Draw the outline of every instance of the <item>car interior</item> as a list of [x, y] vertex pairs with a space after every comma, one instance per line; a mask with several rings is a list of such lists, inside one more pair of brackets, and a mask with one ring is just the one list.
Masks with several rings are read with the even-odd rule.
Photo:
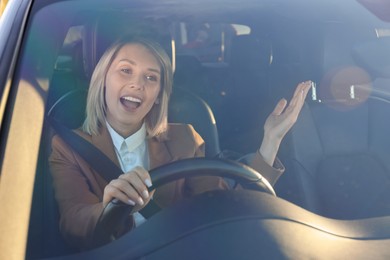
[[[389, 74], [386, 67], [377, 67], [372, 58], [376, 53], [368, 54], [372, 43], [377, 46], [377, 32], [368, 25], [357, 27], [354, 19], [333, 16], [324, 11], [320, 17], [310, 13], [305, 17], [296, 17], [294, 12], [280, 10], [271, 4], [262, 6], [247, 1], [257, 8], [243, 8], [229, 16], [216, 4], [205, 11], [200, 3], [187, 6], [179, 3], [169, 8], [163, 4], [155, 4], [151, 10], [149, 1], [136, 1], [132, 4], [120, 2], [108, 9], [105, 3], [100, 8], [88, 9], [86, 4], [76, 13], [68, 6], [60, 16], [65, 22], [60, 31], [50, 35], [57, 43], [47, 97], [46, 114], [71, 129], [79, 128], [84, 118], [85, 100], [92, 71], [105, 49], [121, 35], [130, 34], [151, 38], [159, 42], [171, 56], [175, 70], [173, 92], [169, 107], [169, 122], [192, 124], [206, 142], [206, 158], [237, 159], [256, 150], [261, 143], [264, 122], [280, 98], [290, 99], [297, 84], [308, 79], [314, 82], [297, 122], [284, 139], [278, 156], [286, 167], [286, 171], [274, 188], [278, 198], [252, 191], [235, 192], [225, 195], [216, 192], [211, 196], [205, 195], [161, 213], [161, 217], [150, 219], [148, 225], [140, 227], [106, 246], [82, 254], [68, 247], [62, 239], [58, 229], [58, 211], [54, 196], [47, 159], [50, 154], [50, 141], [55, 132], [47, 120], [44, 125], [33, 202], [26, 258], [32, 259], [56, 257], [67, 259], [91, 257], [102, 259], [112, 256], [114, 251], [126, 249], [126, 253], [133, 258], [141, 258], [147, 251], [150, 259], [186, 256], [185, 252], [193, 241], [201, 242], [204, 237], [209, 241], [225, 240], [229, 243], [236, 243], [228, 233], [255, 237], [250, 243], [256, 250], [257, 256], [285, 258], [322, 256], [326, 258], [358, 256], [376, 248], [372, 256], [382, 256], [390, 236], [389, 224], [390, 205], [390, 139], [386, 138], [390, 124], [386, 119], [390, 105], [390, 96], [386, 90]], [[153, 238], [142, 235], [154, 229], [167, 236], [162, 244], [160, 235]], [[200, 47], [189, 40], [203, 35], [208, 34], [205, 44]], [[199, 221], [191, 223], [190, 207], [195, 207]], [[242, 243], [235, 244], [237, 255], [251, 245]], [[144, 241], [145, 247], [128, 248], [132, 241]], [[214, 210], [227, 218], [221, 220], [204, 209]], [[292, 249], [308, 244], [305, 255]], [[214, 248], [210, 255], [222, 257], [220, 248]], [[169, 229], [174, 225], [181, 225], [177, 230]]]

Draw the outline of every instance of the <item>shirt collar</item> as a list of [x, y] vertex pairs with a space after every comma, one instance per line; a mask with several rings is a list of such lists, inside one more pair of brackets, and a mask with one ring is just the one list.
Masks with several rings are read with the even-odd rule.
[[129, 151], [132, 151], [142, 144], [145, 140], [146, 136], [146, 128], [145, 123], [143, 123], [140, 129], [136, 132], [130, 136], [125, 139], [114, 130], [106, 120], [106, 122], [107, 128], [111, 136], [114, 145], [118, 152], [119, 151], [120, 151], [124, 140], [126, 144]]

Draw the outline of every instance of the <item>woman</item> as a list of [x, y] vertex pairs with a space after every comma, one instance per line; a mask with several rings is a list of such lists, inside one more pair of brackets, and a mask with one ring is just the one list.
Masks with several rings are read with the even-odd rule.
[[[146, 220], [137, 212], [152, 199], [159, 205], [165, 207], [182, 198], [214, 189], [227, 189], [228, 187], [221, 177], [197, 177], [181, 179], [161, 187], [151, 195], [146, 188], [152, 186], [148, 170], [175, 160], [204, 156], [204, 143], [202, 139], [190, 125], [167, 124], [167, 115], [168, 103], [172, 87], [172, 71], [169, 57], [159, 45], [147, 40], [126, 37], [116, 43], [105, 52], [96, 67], [92, 76], [87, 101], [86, 118], [82, 128], [75, 132], [96, 146], [123, 170], [124, 174], [108, 183], [56, 135], [52, 141], [52, 153], [49, 160], [57, 199], [60, 211], [60, 230], [68, 242], [80, 248], [88, 247], [96, 223], [104, 207], [114, 198], [134, 206], [133, 223], [136, 227]], [[266, 121], [264, 139], [258, 151], [250, 157], [249, 165], [259, 171], [273, 185], [284, 170], [275, 158], [281, 140], [296, 120], [310, 86], [310, 81], [298, 85], [297, 89], [288, 107], [286, 100], [282, 99]]]

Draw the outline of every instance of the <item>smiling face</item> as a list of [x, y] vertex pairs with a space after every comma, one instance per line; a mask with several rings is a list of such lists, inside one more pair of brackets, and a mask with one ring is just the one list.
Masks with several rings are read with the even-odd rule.
[[124, 137], [126, 137], [136, 132], [141, 126], [145, 117], [154, 105], [158, 97], [161, 86], [161, 75], [160, 66], [157, 60], [147, 48], [140, 44], [127, 44], [120, 49], [108, 70], [106, 77], [105, 92], [105, 99], [107, 107], [106, 112], [106, 118], [110, 125], [120, 134]]

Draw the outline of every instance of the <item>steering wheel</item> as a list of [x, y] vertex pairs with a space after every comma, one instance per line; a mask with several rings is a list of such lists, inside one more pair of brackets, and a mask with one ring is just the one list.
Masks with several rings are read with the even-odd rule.
[[[276, 197], [275, 191], [266, 179], [258, 172], [246, 165], [233, 161], [222, 159], [200, 158], [193, 158], [176, 161], [154, 169], [149, 172], [152, 180], [153, 186], [149, 188], [149, 192], [167, 183], [183, 178], [198, 176], [218, 176], [231, 179], [240, 184], [243, 188], [267, 193]], [[116, 239], [113, 232], [124, 223], [134, 206], [127, 205], [115, 199], [106, 206], [99, 218], [94, 230], [92, 246], [95, 247], [101, 246]]]

